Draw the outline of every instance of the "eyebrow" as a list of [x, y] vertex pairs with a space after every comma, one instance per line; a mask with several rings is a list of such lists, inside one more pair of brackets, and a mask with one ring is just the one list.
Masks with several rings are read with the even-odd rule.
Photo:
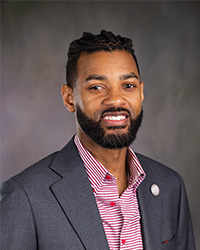
[[130, 72], [132, 73], [122, 75], [120, 76], [120, 80], [126, 80], [131, 78], [135, 78], [138, 79], [138, 77], [134, 72]]
[[107, 77], [103, 75], [99, 75], [93, 74], [94, 75], [89, 75], [86, 79], [86, 81], [95, 80], [106, 80], [107, 78]]
[[[92, 80], [101, 80], [99, 81], [107, 80], [107, 77], [105, 75], [101, 75], [93, 74], [91, 75], [90, 75], [86, 78], [86, 82]], [[122, 80], [126, 80], [131, 78], [135, 78], [138, 79], [138, 76], [133, 72], [127, 74], [121, 75], [120, 75], [119, 79]]]

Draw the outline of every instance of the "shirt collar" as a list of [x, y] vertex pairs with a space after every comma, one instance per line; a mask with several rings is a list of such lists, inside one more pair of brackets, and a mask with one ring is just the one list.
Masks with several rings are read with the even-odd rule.
[[[98, 191], [101, 186], [102, 186], [103, 182], [107, 176], [111, 177], [112, 180], [116, 182], [116, 178], [111, 174], [109, 172], [99, 161], [95, 159], [91, 153], [83, 146], [79, 139], [77, 135], [76, 135], [74, 139], [75, 144], [78, 150], [79, 154], [82, 159], [89, 179], [91, 184], [92, 188]], [[131, 186], [136, 185], [136, 189], [138, 187], [140, 183], [144, 180], [145, 176], [145, 173], [141, 166], [137, 157], [133, 151], [130, 147], [128, 147], [127, 154], [127, 164], [129, 175], [129, 186]]]

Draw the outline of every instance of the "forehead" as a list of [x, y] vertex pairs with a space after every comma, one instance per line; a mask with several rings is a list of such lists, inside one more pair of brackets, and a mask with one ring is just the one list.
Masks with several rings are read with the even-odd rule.
[[86, 78], [91, 74], [101, 74], [109, 76], [120, 75], [120, 74], [134, 72], [139, 78], [139, 75], [136, 64], [131, 54], [125, 51], [121, 50], [109, 51], [105, 51], [95, 52], [91, 54], [82, 53], [79, 58], [78, 61], [77, 65], [78, 69], [78, 77], [82, 77]]

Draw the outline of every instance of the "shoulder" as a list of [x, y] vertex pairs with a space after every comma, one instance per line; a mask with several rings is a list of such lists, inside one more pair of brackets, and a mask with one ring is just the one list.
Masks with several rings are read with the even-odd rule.
[[148, 179], [156, 179], [165, 182], [167, 180], [171, 182], [174, 180], [174, 182], [177, 182], [177, 180], [182, 181], [181, 177], [180, 176], [176, 171], [169, 167], [159, 162], [141, 154], [137, 153], [136, 154], [136, 155], [141, 165], [145, 172]]
[[18, 174], [12, 177], [4, 183], [3, 182], [2, 187], [10, 185], [17, 184], [21, 186], [31, 186], [38, 185], [45, 185], [45, 183], [51, 183], [55, 181], [60, 178], [60, 177], [59, 173], [55, 171], [52, 167], [53, 166], [61, 165], [64, 164], [66, 169], [69, 161], [69, 159], [68, 155], [72, 155], [72, 151], [76, 150], [73, 143], [73, 137], [61, 150], [54, 152], [28, 167]]
[[33, 179], [36, 175], [38, 178], [38, 176], [47, 172], [48, 172], [48, 168], [53, 160], [57, 153], [58, 152], [55, 152], [45, 157], [37, 162], [26, 168], [21, 172], [14, 176], [9, 179], [8, 181], [14, 181], [19, 182], [17, 181], [22, 181], [27, 178], [29, 178], [29, 177]]
[[149, 190], [153, 184], [159, 185], [158, 186], [163, 194], [164, 195], [159, 197], [169, 197], [174, 199], [174, 198], [178, 200], [181, 197], [179, 196], [184, 197], [183, 200], [187, 200], [186, 196], [186, 192], [184, 182], [181, 176], [176, 171], [165, 165], [161, 163], [143, 155], [136, 153], [136, 155], [146, 175], [144, 180], [141, 184], [140, 186], [145, 189]]
[[1, 185], [1, 192], [2, 198], [7, 195], [15, 197], [16, 195], [17, 199], [22, 196], [23, 193], [26, 197], [26, 192], [33, 191], [39, 188], [39, 185], [41, 188], [41, 182], [44, 186], [46, 182], [47, 184], [50, 177], [51, 179], [52, 171], [49, 171], [49, 166], [53, 160], [53, 159], [57, 153], [56, 152], [44, 158], [32, 165], [28, 167], [18, 174], [12, 177], [3, 183]]

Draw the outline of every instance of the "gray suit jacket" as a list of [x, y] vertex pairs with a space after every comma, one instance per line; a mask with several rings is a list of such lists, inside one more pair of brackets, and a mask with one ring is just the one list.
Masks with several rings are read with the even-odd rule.
[[[2, 202], [1, 200], [2, 230], [2, 250], [71, 250], [108, 250], [109, 248], [96, 203], [83, 163], [79, 155], [76, 147], [72, 139], [61, 151], [54, 153], [40, 161], [6, 182], [2, 186]], [[161, 164], [141, 155], [136, 154], [146, 174], [146, 178], [139, 187], [137, 192], [141, 217], [142, 234], [144, 243], [144, 250], [150, 250], [168, 249], [173, 250], [195, 250], [190, 214], [186, 195], [183, 182], [177, 173]], [[159, 196], [152, 195], [150, 188], [152, 184], [157, 184], [160, 188], [160, 192]]]

